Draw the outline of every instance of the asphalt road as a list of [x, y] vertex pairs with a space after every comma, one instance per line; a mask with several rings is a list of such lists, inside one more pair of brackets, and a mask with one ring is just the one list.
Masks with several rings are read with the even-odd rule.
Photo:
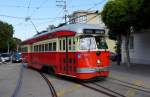
[[[125, 66], [118, 66], [113, 63], [111, 66], [110, 71], [111, 71], [110, 76], [109, 78], [103, 81], [101, 79], [96, 81], [89, 82], [85, 82], [85, 84], [96, 88], [104, 91], [103, 87], [98, 87], [99, 85], [107, 88], [123, 95], [126, 97], [150, 97], [150, 93], [145, 92], [138, 90], [135, 89], [140, 87], [136, 87], [138, 86], [142, 86], [146, 88], [146, 91], [150, 91], [150, 90], [147, 89], [150, 88], [150, 66], [136, 66], [129, 68]], [[104, 94], [94, 90], [86, 87], [80, 84], [74, 79], [66, 77], [62, 77], [53, 75], [46, 75], [48, 78], [52, 83], [57, 93], [58, 97], [109, 97]], [[25, 68], [24, 69], [22, 74], [22, 78], [21, 82], [20, 87], [15, 96], [18, 97], [51, 97], [51, 93], [48, 86], [41, 76], [37, 71], [31, 69]], [[21, 65], [20, 63], [16, 64], [8, 63], [9, 64], [4, 64], [0, 65], [0, 97], [11, 97], [14, 92], [16, 88], [17, 83], [20, 76]], [[119, 84], [123, 84], [122, 83], [110, 78], [113, 78], [130, 83], [137, 85], [137, 86], [133, 86], [134, 88], [123, 86]], [[116, 97], [122, 97], [117, 95]]]

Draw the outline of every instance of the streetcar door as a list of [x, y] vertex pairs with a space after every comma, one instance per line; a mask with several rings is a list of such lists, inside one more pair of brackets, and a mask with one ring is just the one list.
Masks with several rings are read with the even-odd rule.
[[65, 54], [66, 52], [65, 56], [65, 60], [66, 58], [65, 62], [65, 66], [66, 70], [65, 68], [66, 72], [65, 70], [66, 74], [70, 75], [69, 74], [69, 58], [68, 45], [68, 37], [66, 35], [66, 41], [65, 45], [66, 49]]
[[60, 58], [60, 72], [64, 74], [68, 74], [67, 75], [69, 74], [68, 69], [68, 58], [69, 60], [68, 56], [69, 58], [68, 49], [68, 44], [67, 46], [68, 41], [68, 37], [66, 37], [68, 36], [64, 37], [61, 39], [59, 40], [61, 40], [60, 43], [60, 49], [61, 53]]
[[60, 53], [61, 51], [60, 58], [60, 70], [59, 68], [61, 74], [62, 73], [69, 75], [75, 75], [75, 51], [74, 53], [75, 47], [74, 48], [75, 44], [74, 39], [75, 38], [71, 37], [65, 36], [67, 37], [60, 38], [59, 42], [60, 44]]

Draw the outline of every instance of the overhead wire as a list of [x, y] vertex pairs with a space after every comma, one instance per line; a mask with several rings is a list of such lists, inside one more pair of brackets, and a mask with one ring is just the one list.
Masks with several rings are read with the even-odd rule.
[[45, 3], [49, 0], [45, 0], [37, 7], [36, 8], [32, 13], [30, 16], [31, 18], [34, 14], [34, 13], [43, 7], [44, 3]]
[[9, 18], [20, 19], [25, 19], [25, 17], [20, 17], [12, 16], [1, 14], [0, 15], [0, 16]]
[[28, 14], [30, 9], [31, 1], [32, 0], [30, 0], [27, 8], [27, 16]]
[[101, 2], [95, 3], [92, 7], [87, 9], [88, 10], [90, 10], [101, 4], [105, 2], [107, 0], [102, 0]]
[[[60, 19], [63, 17], [56, 17], [52, 18], [30, 18], [35, 21], [36, 20], [37, 21], [38, 20], [42, 20], [40, 21], [45, 20], [51, 20], [55, 19], [53, 20]], [[20, 19], [24, 19], [27, 17], [21, 17], [13, 16], [5, 15], [1, 14], [0, 16], [6, 17], [9, 18]], [[34, 11], [33, 12], [31, 15], [32, 16], [36, 11], [37, 10], [38, 10], [44, 6], [42, 5], [48, 1], [49, 0], [44, 0], [38, 7], [34, 7], [37, 9]], [[103, 0], [103, 1], [96, 3], [91, 7], [87, 9], [90, 10], [94, 8], [94, 7], [99, 5], [100, 4], [101, 4], [105, 1], [107, 0]], [[31, 0], [30, 0], [28, 6], [27, 7], [28, 9], [31, 8]], [[82, 17], [81, 15], [80, 17], [72, 18], [74, 19]], [[59, 16], [62, 12], [61, 10], [59, 13]], [[90, 14], [86, 14], [83, 16], [88, 15]], [[90, 20], [94, 18], [95, 17], [91, 18]], [[70, 22], [70, 21], [71, 20], [67, 21]], [[20, 7], [19, 5], [18, 7]], [[17, 6], [16, 5], [16, 7], [17, 7]], [[18, 25], [19, 25], [19, 24], [18, 23]]]

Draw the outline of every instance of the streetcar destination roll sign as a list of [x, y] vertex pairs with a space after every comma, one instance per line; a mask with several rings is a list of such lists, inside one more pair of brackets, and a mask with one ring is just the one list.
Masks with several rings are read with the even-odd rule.
[[105, 34], [105, 30], [99, 29], [84, 29], [83, 32], [85, 34]]

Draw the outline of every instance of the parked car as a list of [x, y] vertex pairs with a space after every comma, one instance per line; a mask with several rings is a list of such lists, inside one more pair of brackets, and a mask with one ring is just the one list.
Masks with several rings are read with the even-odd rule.
[[21, 54], [22, 53], [14, 53], [12, 56], [12, 60], [13, 64], [15, 62], [21, 62], [22, 61]]
[[2, 62], [6, 62], [10, 61], [10, 56], [11, 58], [10, 54], [6, 53], [2, 53], [0, 56], [0, 58]]
[[117, 54], [112, 52], [110, 52], [110, 60], [113, 61], [117, 61]]

